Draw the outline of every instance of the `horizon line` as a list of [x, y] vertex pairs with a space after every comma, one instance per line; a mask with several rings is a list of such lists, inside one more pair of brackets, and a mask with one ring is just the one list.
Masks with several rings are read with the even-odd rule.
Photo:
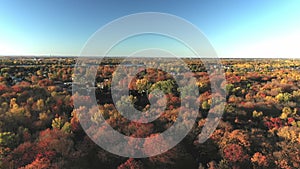
[[[127, 56], [118, 55], [110, 56], [89, 56], [67, 55], [1, 55], [0, 53], [0, 57], [15, 57], [13, 58], [22, 57], [26, 57], [31, 58], [31, 57], [56, 58], [62, 57], [69, 58], [88, 57], [86, 58], [93, 57], [104, 57], [102, 58], [109, 57], [120, 58], [129, 57]], [[269, 56], [261, 57], [237, 57], [219, 56], [212, 57], [208, 56], [206, 56], [202, 58], [204, 59], [206, 58], [210, 59], [209, 58], [217, 59], [215, 58], [226, 59], [300, 59], [300, 57], [267, 57]], [[196, 58], [200, 59], [203, 57], [195, 56], [178, 56], [178, 58]], [[153, 58], [161, 57], [166, 58], [172, 58], [174, 57], [162, 56], [153, 56]], [[138, 58], [145, 56], [134, 56]]]

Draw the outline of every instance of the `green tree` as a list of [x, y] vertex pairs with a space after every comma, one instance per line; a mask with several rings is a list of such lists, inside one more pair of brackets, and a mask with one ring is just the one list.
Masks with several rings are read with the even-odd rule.
[[52, 122], [52, 128], [55, 129], [61, 129], [63, 126], [64, 122], [62, 118], [61, 117], [57, 117], [53, 119]]
[[17, 141], [18, 137], [15, 133], [9, 132], [4, 132], [0, 133], [0, 146], [7, 147], [12, 147], [18, 144]]

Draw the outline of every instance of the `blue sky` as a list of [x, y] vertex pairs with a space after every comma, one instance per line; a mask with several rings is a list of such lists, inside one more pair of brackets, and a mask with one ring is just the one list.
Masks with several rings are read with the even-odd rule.
[[208, 38], [216, 50], [220, 57], [300, 57], [300, 0], [289, 0], [285, 1], [281, 0], [254, 0], [250, 1], [234, 0], [194, 0], [186, 1], [164, 0], [101, 0], [96, 1], [86, 0], [51, 0], [47, 1], [35, 0], [0, 0], [0, 55], [58, 55], [75, 56], [80, 54], [80, 51], [91, 35], [104, 25], [120, 17], [131, 14], [141, 12], [158, 12], [169, 13], [183, 18], [197, 26]]

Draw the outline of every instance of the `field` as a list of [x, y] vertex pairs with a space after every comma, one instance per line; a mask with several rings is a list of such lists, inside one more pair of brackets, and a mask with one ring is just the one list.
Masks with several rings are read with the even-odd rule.
[[[183, 59], [191, 71], [183, 74], [180, 81], [176, 81], [172, 76], [181, 70], [170, 73], [159, 69], [149, 68], [142, 70], [137, 74], [130, 74], [131, 66], [140, 64], [138, 59], [126, 63], [128, 68], [120, 70], [126, 74], [118, 77], [116, 71], [123, 58], [105, 58], [98, 67], [94, 84], [85, 86], [74, 84], [75, 58], [1, 57], [0, 62], [0, 168], [7, 169], [22, 168], [26, 169], [43, 168], [67, 168], [74, 169], [105, 168], [109, 169], [142, 168], [173, 169], [177, 168], [196, 169], [205, 168], [214, 169], [241, 168], [274, 168], [285, 169], [300, 168], [300, 60], [294, 59], [221, 59], [222, 67], [226, 80], [218, 82], [225, 91], [217, 91], [226, 93], [226, 102], [224, 112], [216, 130], [204, 143], [199, 143], [198, 138], [207, 117], [212, 106], [212, 94], [209, 74], [200, 59]], [[160, 155], [144, 158], [128, 158], [115, 155], [103, 149], [93, 142], [91, 138], [87, 136], [86, 130], [93, 131], [95, 137], [109, 137], [103, 134], [104, 128], [95, 128], [92, 124], [81, 126], [80, 122], [86, 124], [85, 120], [97, 124], [103, 123], [102, 115], [108, 124], [124, 135], [139, 138], [153, 137], [169, 128], [177, 121], [182, 99], [188, 100], [192, 104], [197, 103], [199, 112], [192, 112], [186, 111], [184, 120], [188, 121], [191, 113], [196, 113], [196, 120], [193, 124], [192, 129], [182, 141], [174, 147]], [[126, 110], [124, 102], [133, 104], [134, 108], [142, 112], [147, 111], [154, 102], [163, 107], [155, 107], [154, 112], [163, 112], [157, 119], [150, 123], [142, 123], [131, 121], [120, 114], [116, 107]], [[92, 101], [91, 95], [84, 96], [75, 92], [72, 95], [72, 87], [76, 86], [80, 89], [90, 88], [96, 98], [97, 107], [74, 107], [73, 100], [78, 100], [87, 105]], [[120, 98], [119, 102], [114, 103], [111, 87], [113, 78], [117, 79], [118, 85], [129, 90], [126, 97]], [[190, 97], [187, 91], [190, 86], [184, 80], [190, 73], [196, 79], [197, 97]], [[145, 142], [141, 143], [147, 152], [156, 149], [155, 145]], [[162, 90], [165, 97], [157, 98], [148, 92], [157, 90]], [[88, 76], [88, 72], [80, 69], [75, 69], [81, 72], [84, 76]], [[169, 140], [161, 138], [161, 142], [167, 145]], [[186, 84], [186, 88], [178, 89], [180, 84]], [[111, 143], [116, 140], [106, 140]]]

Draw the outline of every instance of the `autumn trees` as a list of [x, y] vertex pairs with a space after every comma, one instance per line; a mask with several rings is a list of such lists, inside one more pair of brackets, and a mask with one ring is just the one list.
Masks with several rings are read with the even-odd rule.
[[[98, 105], [94, 107], [80, 107], [73, 110], [73, 99], [87, 104], [91, 102], [91, 97], [78, 94], [72, 95], [70, 85], [72, 85], [74, 59], [70, 58], [58, 59], [2, 59], [0, 71], [0, 168], [95, 168], [99, 167], [106, 168], [221, 168], [300, 168], [300, 132], [300, 82], [300, 61], [296, 60], [222, 60], [226, 81], [219, 83], [226, 89], [227, 97], [224, 113], [218, 127], [205, 143], [199, 145], [198, 136], [202, 129], [209, 111], [213, 103], [210, 80], [207, 72], [200, 59], [184, 59], [192, 71], [181, 75], [177, 82], [172, 76], [181, 70], [175, 67], [169, 72], [153, 68], [141, 69], [137, 75], [130, 74], [131, 69], [130, 64], [140, 63], [137, 61], [128, 64], [123, 70], [125, 76], [119, 76], [115, 72], [122, 59], [114, 58], [106, 58], [98, 68], [94, 87]], [[182, 99], [187, 100], [189, 104], [199, 103], [199, 112], [185, 110], [183, 119], [188, 121], [190, 113], [197, 113], [197, 118], [192, 130], [178, 145], [161, 155], [140, 159], [135, 159], [116, 156], [104, 150], [95, 144], [82, 129], [85, 120], [95, 124], [107, 123], [120, 133], [133, 137], [153, 137], [166, 130], [178, 120], [178, 114]], [[158, 118], [151, 123], [145, 124], [131, 121], [122, 116], [116, 107], [124, 111], [127, 107], [130, 103], [142, 113], [150, 113], [163, 112]], [[111, 97], [112, 77], [117, 79], [118, 85], [123, 88], [128, 88], [129, 92], [118, 102], [114, 103]], [[92, 127], [87, 123], [86, 127], [95, 132], [95, 138], [103, 136], [105, 128]], [[190, 75], [196, 78], [196, 86], [198, 90], [193, 91], [189, 90], [192, 86], [186, 79]], [[149, 151], [156, 149], [151, 142], [143, 142], [142, 145]], [[163, 143], [168, 144], [168, 139], [160, 138]], [[155, 102], [158, 106], [148, 111]], [[82, 73], [89, 73], [82, 70], [78, 70]], [[161, 93], [151, 92], [161, 90]], [[189, 97], [189, 95], [196, 95], [197, 97]], [[90, 115], [82, 118], [84, 114]], [[177, 86], [184, 84], [181, 88]]]

